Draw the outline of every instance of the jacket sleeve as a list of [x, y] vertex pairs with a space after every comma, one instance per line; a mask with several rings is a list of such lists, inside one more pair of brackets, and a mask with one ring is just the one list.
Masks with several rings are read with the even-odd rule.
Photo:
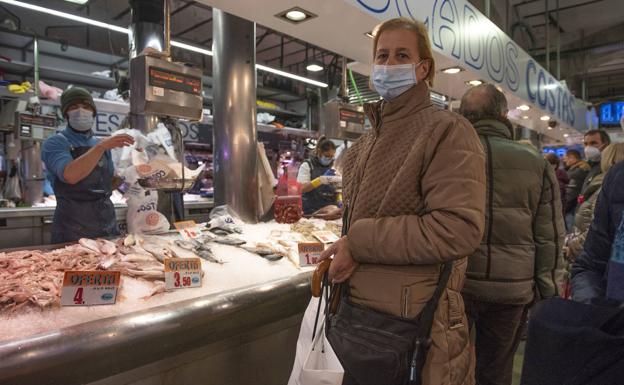
[[576, 207], [579, 194], [580, 194], [587, 173], [588, 172], [580, 168], [576, 168], [572, 173], [566, 190], [566, 201], [564, 207], [564, 213], [568, 213]]
[[606, 285], [605, 274], [606, 268], [610, 255], [613, 240], [609, 230], [610, 214], [610, 192], [612, 181], [612, 174], [607, 174], [603, 183], [594, 212], [594, 219], [589, 229], [582, 253], [572, 266], [572, 296], [574, 300], [581, 302], [588, 302], [594, 298], [601, 298], [605, 296]]
[[388, 264], [397, 265], [440, 263], [468, 256], [473, 253], [480, 243], [484, 227], [485, 185], [485, 160], [480, 142], [475, 131], [465, 119], [458, 117], [455, 123], [450, 125], [440, 135], [432, 135], [426, 148], [424, 159], [430, 160], [429, 164], [423, 166], [424, 171], [421, 181], [421, 189], [425, 207], [422, 215], [410, 215], [361, 219], [354, 222], [348, 232], [349, 244], [355, 259], [362, 263]]
[[535, 216], [533, 227], [535, 251], [535, 267], [534, 276], [538, 293], [540, 298], [549, 298], [558, 295], [558, 283], [561, 282], [563, 271], [562, 249], [565, 233], [560, 202], [560, 196], [556, 177], [553, 169], [545, 160], [541, 196]]

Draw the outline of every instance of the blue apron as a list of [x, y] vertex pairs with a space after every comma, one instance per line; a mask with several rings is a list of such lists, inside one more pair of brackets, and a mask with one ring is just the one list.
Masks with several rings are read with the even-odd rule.
[[[337, 193], [336, 188], [330, 185], [322, 185], [317, 188], [309, 192], [302, 194], [302, 202], [304, 215], [310, 215], [324, 207], [330, 205], [337, 205]], [[325, 174], [329, 170], [331, 169], [333, 163], [327, 166], [323, 166], [316, 156], [310, 159], [305, 161], [310, 167], [311, 181]]]
[[[56, 195], [57, 205], [54, 216], [54, 222], [52, 232], [52, 244], [74, 242], [83, 237], [89, 238], [108, 237], [118, 235], [114, 206], [110, 199], [111, 194], [112, 178], [110, 171], [110, 159], [104, 154], [91, 173], [73, 186], [58, 179], [55, 180], [54, 189]], [[80, 157], [92, 148], [87, 146], [75, 147], [71, 146], [70, 151], [73, 159]]]

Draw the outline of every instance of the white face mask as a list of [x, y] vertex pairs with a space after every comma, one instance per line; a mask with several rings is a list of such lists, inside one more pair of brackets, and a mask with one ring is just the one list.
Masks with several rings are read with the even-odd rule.
[[418, 83], [416, 76], [416, 68], [422, 64], [424, 60], [416, 64], [413, 63], [401, 65], [373, 65], [372, 82], [374, 87], [383, 99], [390, 101], [405, 92]]
[[91, 110], [83, 108], [78, 108], [67, 112], [68, 116], [69, 125], [76, 131], [85, 132], [90, 131], [93, 125], [94, 119], [93, 113]]
[[601, 152], [598, 148], [590, 146], [588, 146], [584, 148], [584, 150], [585, 156], [588, 161], [596, 162], [600, 161], [601, 157]]

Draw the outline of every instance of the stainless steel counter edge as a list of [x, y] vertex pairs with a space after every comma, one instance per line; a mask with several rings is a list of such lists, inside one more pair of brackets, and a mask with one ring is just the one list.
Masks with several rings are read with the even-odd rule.
[[[21, 207], [19, 208], [0, 208], [0, 219], [24, 217], [45, 216], [54, 216], [55, 207]], [[212, 200], [203, 202], [191, 201], [184, 203], [185, 208], [189, 209], [198, 208], [203, 208], [208, 207], [212, 208], [214, 204]], [[116, 213], [123, 212], [127, 209], [127, 205], [123, 204], [115, 204]]]
[[90, 322], [18, 340], [0, 342], [0, 384], [40, 385], [51, 384], [80, 384], [111, 376], [149, 363], [222, 340], [245, 332], [251, 329], [303, 312], [310, 298], [309, 283], [310, 272], [302, 272], [295, 276], [235, 290], [174, 303], [120, 316]]

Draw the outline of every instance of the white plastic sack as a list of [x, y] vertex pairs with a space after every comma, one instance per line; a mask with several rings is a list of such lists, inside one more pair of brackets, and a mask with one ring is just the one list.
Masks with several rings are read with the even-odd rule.
[[156, 191], [147, 191], [139, 187], [135, 184], [130, 188], [126, 194], [128, 198], [127, 221], [128, 233], [133, 234], [156, 234], [165, 232], [170, 229], [170, 225], [166, 217], [157, 211], [158, 199]]
[[[342, 384], [344, 371], [325, 336], [324, 327], [324, 317], [322, 313], [325, 306], [325, 299], [312, 297], [304, 314], [297, 343], [295, 360], [288, 385], [334, 384], [338, 385]], [[321, 313], [318, 320], [317, 331], [313, 342], [312, 337], [316, 318], [319, 307], [319, 301], [321, 301]]]
[[304, 362], [302, 370], [299, 379], [299, 385], [341, 385], [343, 380], [344, 370], [331, 346], [325, 334], [324, 325], [324, 319], [319, 321], [321, 325], [318, 329], [307, 358]]

